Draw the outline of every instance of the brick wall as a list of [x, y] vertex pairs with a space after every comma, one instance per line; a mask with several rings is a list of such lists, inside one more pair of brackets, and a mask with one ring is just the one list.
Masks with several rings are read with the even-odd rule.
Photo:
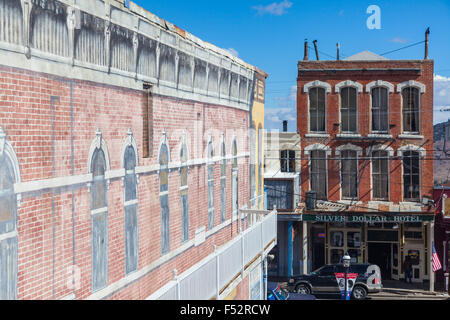
[[[340, 93], [335, 93], [335, 85], [343, 81], [350, 80], [363, 84], [363, 92], [358, 94], [358, 132], [363, 138], [370, 134], [371, 120], [371, 93], [366, 93], [366, 85], [374, 81], [381, 80], [386, 81], [394, 85], [394, 92], [389, 95], [389, 125], [393, 125], [389, 131], [395, 140], [390, 146], [394, 149], [394, 156], [397, 156], [397, 151], [400, 147], [411, 144], [425, 149], [427, 153], [426, 158], [433, 159], [433, 72], [434, 64], [433, 60], [411, 61], [404, 61], [300, 61], [298, 65], [297, 122], [298, 130], [302, 138], [302, 152], [307, 146], [317, 143], [326, 145], [332, 149], [331, 158], [336, 157], [335, 150], [338, 146], [349, 143], [362, 147], [364, 157], [371, 142], [363, 142], [356, 140], [341, 140], [335, 139], [340, 132], [339, 126], [334, 125], [340, 123]], [[426, 92], [421, 94], [420, 133], [424, 139], [407, 139], [398, 137], [402, 134], [402, 96], [397, 91], [397, 84], [412, 80], [419, 82], [426, 86]], [[308, 93], [303, 93], [305, 84], [318, 80], [328, 83], [331, 87], [331, 92], [326, 95], [326, 131], [330, 138], [309, 138], [305, 136], [308, 132], [309, 124], [308, 111]], [[390, 202], [398, 203], [403, 201], [402, 172], [402, 161], [398, 159], [390, 160]], [[328, 189], [329, 201], [340, 201], [340, 161], [328, 160]], [[421, 182], [422, 186], [421, 195], [427, 195], [431, 197], [433, 189], [433, 160], [422, 160], [421, 165]], [[371, 172], [369, 164], [363, 172], [359, 188], [360, 201], [364, 202], [371, 201]], [[306, 192], [310, 190], [309, 165], [308, 157], [303, 154], [301, 179], [302, 183], [302, 196], [304, 200]], [[364, 168], [366, 161], [359, 160], [359, 173]], [[419, 69], [419, 72], [399, 70], [400, 69]], [[379, 141], [374, 144], [383, 143], [387, 145], [391, 142]]]
[[[172, 162], [179, 162], [179, 147], [185, 130], [187, 139], [190, 159], [206, 158], [206, 147], [209, 134], [214, 138], [215, 156], [220, 156], [221, 134], [225, 133], [227, 155], [230, 155], [233, 136], [237, 138], [238, 154], [248, 153], [248, 112], [233, 108], [159, 96], [153, 96], [154, 136], [151, 158], [143, 159], [143, 120], [144, 93], [140, 91], [82, 81], [78, 81], [0, 66], [0, 123], [17, 155], [20, 165], [22, 183], [61, 177], [85, 175], [89, 172], [88, 163], [89, 150], [98, 127], [108, 148], [111, 170], [122, 169], [122, 152], [128, 129], [131, 128], [138, 147], [140, 167], [158, 165], [158, 152], [163, 130], [167, 134]], [[86, 183], [73, 186], [25, 193], [18, 212], [18, 299], [60, 299], [75, 293], [76, 299], [85, 299], [91, 295], [92, 228], [90, 194]], [[233, 224], [212, 235], [200, 246], [191, 248], [141, 276], [121, 289], [112, 290], [108, 297], [115, 299], [144, 299], [171, 279], [175, 268], [180, 274], [213, 252], [213, 245], [221, 246], [237, 234], [237, 223]], [[139, 176], [138, 193], [139, 271], [161, 258], [160, 239], [161, 214], [159, 200], [159, 177], [157, 173], [147, 173]], [[122, 179], [111, 179], [108, 191], [108, 286], [125, 277], [124, 191]], [[189, 166], [189, 189], [190, 239], [194, 238], [195, 230], [208, 224], [206, 164]], [[169, 177], [170, 230], [170, 251], [181, 247], [181, 207], [179, 170], [173, 169]], [[240, 157], [239, 162], [239, 206], [247, 205], [249, 201], [249, 157]], [[215, 167], [215, 226], [220, 225], [220, 167], [218, 162]], [[231, 218], [231, 161], [227, 163], [227, 220]]]

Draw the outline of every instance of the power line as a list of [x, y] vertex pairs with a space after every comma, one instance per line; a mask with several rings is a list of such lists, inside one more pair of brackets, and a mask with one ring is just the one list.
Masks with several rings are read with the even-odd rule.
[[420, 44], [425, 43], [425, 41], [421, 41], [410, 45], [405, 46], [398, 49], [394, 50], [381, 54], [381, 56], [388, 55], [388, 54], [396, 52], [402, 50], [415, 46]]

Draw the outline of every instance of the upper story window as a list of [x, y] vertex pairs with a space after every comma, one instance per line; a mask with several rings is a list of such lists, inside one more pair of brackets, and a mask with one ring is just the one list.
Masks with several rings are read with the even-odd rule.
[[96, 149], [92, 157], [91, 167], [91, 171], [93, 175], [93, 180], [91, 188], [91, 203], [92, 225], [92, 258], [92, 288], [94, 292], [105, 287], [108, 281], [108, 238], [107, 217], [108, 213], [107, 202], [107, 183], [105, 179], [106, 165], [105, 152], [101, 149]]
[[189, 240], [189, 214], [188, 191], [188, 169], [189, 171], [187, 160], [188, 162], [188, 152], [186, 143], [183, 142], [180, 152], [180, 160], [181, 164], [180, 171], [180, 194], [181, 200], [182, 222], [182, 242]]
[[237, 143], [235, 138], [233, 139], [232, 150], [232, 158], [233, 156], [232, 163], [232, 211], [233, 215], [237, 215], [238, 211], [238, 168], [237, 147]]
[[136, 172], [135, 172], [137, 160], [135, 149], [131, 146], [127, 146], [125, 150], [124, 157], [125, 176], [124, 180], [125, 194], [125, 257], [126, 273], [128, 274], [138, 269], [138, 219], [137, 215], [138, 211], [137, 182]]
[[221, 185], [221, 222], [224, 222], [226, 219], [226, 177], [227, 167], [226, 152], [226, 148], [224, 140], [222, 143], [221, 150], [221, 154], [222, 158], [220, 166], [221, 178], [220, 177]]
[[212, 139], [208, 144], [208, 163], [207, 167], [208, 185], [208, 228], [211, 229], [214, 227], [214, 174], [215, 164], [213, 160], [214, 154]]
[[407, 87], [402, 90], [403, 104], [403, 108], [402, 112], [403, 118], [403, 131], [409, 133], [420, 133], [420, 93], [418, 88], [412, 87]]
[[321, 87], [314, 87], [309, 90], [309, 104], [310, 128], [310, 132], [326, 132], [326, 90]]
[[286, 172], [284, 173], [291, 172], [295, 172], [295, 164], [296, 158], [295, 160], [296, 155], [295, 151], [291, 150], [282, 150], [281, 153], [281, 172]]
[[0, 300], [12, 300], [17, 299], [17, 283], [18, 259], [17, 213], [18, 201], [19, 195], [14, 194], [14, 184], [20, 182], [20, 175], [19, 164], [15, 153], [12, 147], [6, 140], [6, 134], [0, 126]]
[[327, 178], [327, 155], [326, 151], [322, 150], [312, 150], [310, 154], [310, 170], [311, 190], [317, 192], [317, 199], [326, 200], [328, 195]]
[[377, 87], [372, 90], [372, 132], [387, 133], [389, 130], [389, 92], [387, 88], [383, 87]]
[[372, 152], [372, 182], [373, 198], [376, 200], [389, 200], [389, 152], [377, 150]]
[[351, 150], [343, 150], [341, 153], [341, 181], [342, 199], [354, 199], [358, 197], [358, 192], [357, 188], [358, 184], [358, 156], [357, 151]]
[[168, 253], [170, 250], [170, 214], [168, 197], [169, 193], [168, 183], [169, 175], [169, 168], [170, 156], [169, 149], [166, 138], [164, 133], [164, 140], [160, 147], [159, 156], [160, 171], [159, 175], [160, 181], [160, 195], [161, 221], [161, 253], [164, 254]]
[[420, 156], [419, 152], [407, 151], [403, 153], [403, 173], [404, 195], [404, 199], [410, 201], [420, 201], [420, 196], [421, 192], [420, 187]]
[[346, 87], [341, 89], [341, 131], [344, 133], [353, 133], [357, 132], [358, 128], [358, 122], [357, 124], [358, 119], [357, 114], [357, 89], [353, 87]]

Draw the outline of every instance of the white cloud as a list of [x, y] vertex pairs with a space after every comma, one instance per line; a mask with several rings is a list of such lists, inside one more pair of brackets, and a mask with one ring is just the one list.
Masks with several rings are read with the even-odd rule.
[[391, 38], [390, 42], [399, 43], [403, 44], [407, 42], [407, 40], [397, 37], [396, 37], [392, 39]]
[[288, 0], [285, 0], [277, 4], [276, 2], [265, 6], [261, 5], [251, 7], [258, 12], [258, 15], [270, 14], [280, 16], [286, 14], [288, 9], [292, 7], [293, 3]]
[[236, 49], [232, 48], [228, 48], [230, 49], [225, 49], [225, 50], [236, 57], [239, 57], [239, 53]]

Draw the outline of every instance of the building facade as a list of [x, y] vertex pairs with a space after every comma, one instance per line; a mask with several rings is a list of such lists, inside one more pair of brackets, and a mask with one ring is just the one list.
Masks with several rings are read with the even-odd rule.
[[300, 238], [295, 236], [301, 234], [302, 224], [295, 212], [300, 199], [300, 170], [301, 160], [300, 137], [298, 133], [275, 130], [265, 130], [264, 134], [265, 156], [264, 179], [265, 188], [267, 195], [267, 205], [269, 209], [277, 208], [278, 216], [278, 246], [271, 251], [275, 258], [269, 263], [269, 275], [275, 277], [284, 277], [298, 273], [302, 268], [302, 257], [299, 255], [303, 247]]
[[263, 137], [264, 133], [264, 121], [265, 89], [265, 85], [268, 74], [256, 68], [254, 90], [252, 99], [253, 101], [250, 113], [250, 121], [251, 125], [250, 132], [250, 197], [256, 200], [251, 203], [252, 208], [261, 210], [265, 209], [264, 200], [265, 193], [264, 192], [264, 141]]
[[332, 61], [308, 61], [307, 57], [298, 63], [298, 85], [297, 100], [298, 128], [301, 138], [302, 161], [301, 166], [301, 185], [302, 203], [298, 211], [303, 221], [303, 237], [309, 243], [304, 246], [305, 272], [315, 269], [325, 264], [339, 262], [344, 253], [349, 252], [353, 262], [369, 262], [379, 265], [384, 279], [404, 279], [403, 263], [407, 255], [413, 259], [413, 281], [420, 282], [432, 278], [431, 263], [431, 244], [434, 233], [434, 209], [432, 205], [433, 179], [433, 61], [428, 59], [420, 60], [390, 60], [367, 51], [342, 60]]
[[434, 240], [435, 238], [435, 248], [441, 264], [443, 269], [436, 271], [436, 289], [440, 289], [449, 293], [449, 277], [450, 267], [449, 268], [450, 259], [450, 187], [435, 187], [434, 192], [434, 200], [436, 207], [436, 223]]
[[[276, 243], [276, 213], [264, 215], [258, 224], [250, 226], [239, 210], [250, 206], [250, 170], [249, 121], [256, 74], [256, 69], [225, 51], [203, 41], [131, 3], [125, 7], [124, 1], [108, 0], [0, 0], [0, 19], [3, 23], [0, 43], [0, 299], [188, 299], [263, 298], [263, 268], [266, 255]], [[198, 274], [209, 274], [198, 286]], [[241, 252], [244, 244], [248, 250]]]

